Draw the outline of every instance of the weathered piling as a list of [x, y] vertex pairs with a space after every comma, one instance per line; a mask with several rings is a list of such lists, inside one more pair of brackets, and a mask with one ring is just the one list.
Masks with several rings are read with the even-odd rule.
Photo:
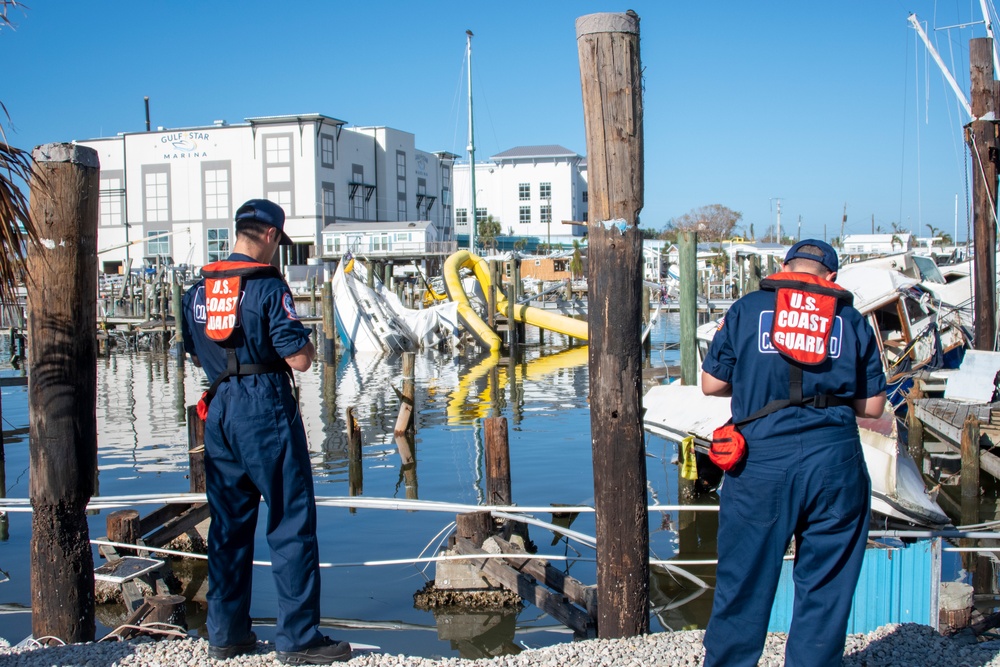
[[326, 364], [336, 364], [336, 334], [334, 317], [334, 310], [332, 288], [332, 283], [328, 281], [323, 284], [322, 291], [322, 318], [324, 334], [323, 347], [323, 359]]
[[[117, 510], [108, 515], [106, 522], [108, 540], [116, 543], [133, 545], [137, 543], [142, 534], [140, 516], [139, 512], [133, 509]], [[122, 550], [121, 546], [115, 549]]]
[[491, 288], [487, 290], [486, 299], [487, 297], [487, 324], [491, 330], [496, 331], [496, 289], [501, 287], [500, 277], [500, 273], [497, 260], [489, 260], [488, 266], [489, 270]]
[[484, 420], [486, 472], [486, 503], [490, 505], [512, 505], [512, 498], [511, 474], [507, 421], [506, 417], [489, 417]]
[[[355, 407], [347, 407], [345, 419], [347, 431], [349, 471], [349, 495], [353, 497], [363, 494], [362, 444], [362, 436], [359, 422], [355, 416]], [[355, 509], [351, 507], [351, 513], [354, 513]]]
[[996, 219], [995, 214], [998, 189], [998, 168], [996, 155], [1000, 145], [997, 135], [998, 91], [1000, 85], [994, 78], [992, 38], [976, 38], [970, 40], [971, 109], [974, 120], [965, 126], [966, 140], [972, 154], [972, 193], [974, 256], [974, 347], [979, 350], [994, 350], [996, 338]]
[[961, 433], [961, 494], [963, 502], [967, 499], [974, 499], [979, 496], [980, 482], [980, 429], [978, 417], [970, 414], [964, 422]]
[[746, 280], [746, 284], [744, 288], [744, 294], [756, 291], [760, 289], [761, 271], [760, 260], [760, 256], [752, 254], [749, 258], [749, 267]]
[[506, 312], [507, 322], [509, 356], [515, 357], [517, 346], [519, 343], [514, 317], [516, 301], [516, 289], [513, 282], [507, 286], [507, 314]]
[[592, 14], [576, 20], [589, 168], [589, 209], [590, 395], [597, 538], [598, 634], [604, 638], [632, 636], [649, 632], [649, 546], [645, 454], [642, 425], [640, 321], [638, 303], [641, 293], [642, 239], [637, 223], [643, 204], [643, 146], [641, 66], [639, 54], [639, 17], [632, 11], [622, 14]]
[[680, 292], [679, 297], [681, 372], [681, 384], [693, 386], [697, 384], [697, 343], [696, 339], [697, 321], [697, 265], [696, 258], [697, 232], [681, 232], [679, 236], [678, 252]]
[[400, 481], [404, 482], [405, 490], [406, 499], [418, 499], [418, 484], [416, 467], [415, 448], [415, 440], [413, 435], [404, 433], [394, 438], [399, 453], [401, 466], [400, 471]]
[[36, 173], [31, 184], [31, 214], [42, 243], [28, 246], [28, 350], [31, 373], [28, 391], [29, 405], [30, 493], [33, 508], [31, 547], [32, 630], [34, 637], [55, 636], [71, 643], [93, 641], [95, 632], [93, 562], [85, 509], [93, 492], [97, 458], [96, 393], [96, 315], [97, 267], [96, 240], [99, 198], [99, 160], [94, 149], [70, 144], [44, 144], [33, 151]]
[[415, 352], [403, 352], [402, 357], [402, 389], [399, 393], [400, 401], [400, 408], [394, 428], [394, 436], [415, 433], [414, 405], [415, 391], [414, 380]]
[[206, 493], [205, 449], [204, 445], [205, 429], [205, 423], [198, 414], [196, 404], [187, 407], [187, 415], [189, 458], [189, 489], [191, 493]]
[[177, 282], [172, 283], [172, 312], [174, 320], [174, 349], [176, 356], [176, 365], [183, 368], [185, 360], [182, 319], [183, 321], [182, 290], [181, 285]]

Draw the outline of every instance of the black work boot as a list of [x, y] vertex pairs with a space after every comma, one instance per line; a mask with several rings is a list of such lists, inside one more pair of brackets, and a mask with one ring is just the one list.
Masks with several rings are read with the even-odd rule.
[[324, 636], [323, 643], [304, 649], [289, 652], [277, 651], [277, 657], [280, 662], [291, 665], [317, 665], [330, 664], [336, 662], [345, 662], [351, 659], [352, 653], [350, 644], [345, 641], [336, 641]]
[[238, 656], [254, 652], [257, 646], [257, 638], [254, 632], [250, 632], [246, 639], [239, 643], [227, 646], [216, 646], [210, 645], [208, 649], [208, 654], [209, 658], [217, 660], [226, 660]]

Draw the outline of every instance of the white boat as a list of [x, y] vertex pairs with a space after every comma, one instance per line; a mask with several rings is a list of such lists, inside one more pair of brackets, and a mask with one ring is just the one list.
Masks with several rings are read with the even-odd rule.
[[332, 281], [336, 329], [344, 346], [353, 352], [368, 353], [398, 353], [435, 345], [458, 334], [457, 304], [448, 302], [420, 310], [406, 309], [396, 295], [386, 288], [377, 276], [373, 276], [372, 287], [367, 284], [367, 268], [355, 258], [347, 254], [338, 265]]

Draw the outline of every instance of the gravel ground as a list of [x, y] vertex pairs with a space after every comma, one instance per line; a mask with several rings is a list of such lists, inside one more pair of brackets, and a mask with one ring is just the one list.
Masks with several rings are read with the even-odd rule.
[[[703, 630], [655, 634], [623, 640], [590, 640], [525, 651], [517, 655], [470, 661], [454, 658], [439, 660], [373, 653], [360, 653], [347, 664], [357, 667], [417, 667], [487, 665], [498, 667], [562, 667], [571, 665], [585, 667], [620, 666], [633, 667], [701, 665]], [[972, 636], [943, 637], [929, 627], [912, 624], [886, 626], [866, 635], [848, 636], [843, 664], [852, 667], [937, 667], [944, 664], [953, 667], [1000, 667], [1000, 641], [979, 642]], [[144, 640], [23, 649], [0, 646], [0, 667], [84, 666], [90, 667], [133, 666], [163, 667], [174, 666], [192, 667], [209, 663], [206, 640], [193, 639], [155, 642]], [[226, 661], [230, 665], [278, 665], [271, 644], [259, 642], [257, 653]], [[771, 634], [768, 638], [760, 666], [782, 666], [785, 634]]]

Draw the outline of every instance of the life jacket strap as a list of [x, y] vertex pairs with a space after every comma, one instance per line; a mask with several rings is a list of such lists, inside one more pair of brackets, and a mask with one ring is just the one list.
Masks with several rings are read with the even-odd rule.
[[734, 423], [739, 427], [785, 408], [796, 406], [813, 407], [823, 409], [841, 406], [853, 406], [853, 399], [845, 398], [829, 394], [824, 394], [803, 398], [802, 393], [802, 368], [790, 362], [790, 398], [771, 401], [757, 411], [746, 418]]
[[294, 385], [294, 376], [292, 376], [290, 367], [284, 359], [277, 361], [259, 364], [240, 364], [237, 357], [235, 348], [227, 348], [227, 368], [215, 379], [210, 387], [202, 396], [198, 404], [198, 412], [202, 419], [206, 419], [209, 405], [223, 382], [232, 377], [237, 377], [271, 373], [288, 373]]

